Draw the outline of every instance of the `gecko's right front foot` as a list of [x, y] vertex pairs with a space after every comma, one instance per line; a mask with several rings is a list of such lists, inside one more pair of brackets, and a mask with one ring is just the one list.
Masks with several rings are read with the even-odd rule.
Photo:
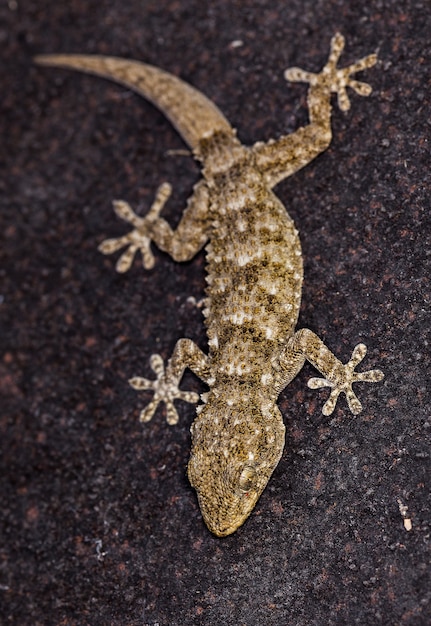
[[290, 68], [286, 70], [284, 75], [286, 79], [291, 82], [305, 82], [310, 84], [310, 86], [320, 86], [327, 89], [331, 93], [336, 93], [338, 98], [338, 105], [341, 110], [346, 111], [350, 109], [350, 101], [345, 88], [350, 87], [360, 95], [367, 96], [371, 93], [372, 89], [369, 84], [352, 79], [351, 75], [370, 67], [374, 66], [377, 61], [377, 54], [372, 54], [345, 68], [341, 69], [337, 68], [337, 63], [344, 48], [345, 38], [338, 32], [331, 40], [330, 49], [330, 54], [326, 64], [319, 74], [308, 72], [296, 67]]
[[130, 385], [137, 390], [154, 390], [154, 395], [153, 399], [141, 413], [140, 418], [140, 422], [146, 422], [151, 420], [160, 402], [164, 402], [166, 406], [168, 424], [173, 425], [177, 423], [179, 419], [177, 411], [173, 403], [176, 398], [191, 403], [197, 403], [199, 399], [199, 395], [195, 392], [181, 391], [178, 387], [179, 381], [169, 373], [169, 364], [165, 371], [163, 360], [159, 354], [153, 354], [150, 360], [150, 365], [156, 376], [156, 380], [150, 380], [140, 377], [135, 377], [129, 380]]
[[155, 260], [150, 246], [151, 242], [151, 226], [159, 217], [159, 215], [171, 193], [173, 187], [168, 183], [163, 183], [157, 190], [155, 199], [149, 211], [146, 216], [142, 218], [135, 214], [129, 204], [123, 201], [113, 201], [114, 209], [117, 215], [125, 221], [132, 224], [135, 228], [128, 234], [122, 237], [103, 240], [98, 249], [104, 254], [111, 254], [126, 246], [128, 247], [121, 256], [116, 265], [117, 272], [124, 273], [131, 267], [134, 258], [137, 251], [140, 250], [142, 255], [143, 265], [145, 269], [150, 269], [154, 266]]

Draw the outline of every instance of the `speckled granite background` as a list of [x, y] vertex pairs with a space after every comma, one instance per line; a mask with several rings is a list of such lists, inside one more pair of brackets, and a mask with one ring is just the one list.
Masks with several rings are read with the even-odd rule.
[[[245, 625], [422, 625], [431, 624], [430, 539], [430, 305], [431, 245], [429, 133], [430, 129], [431, 5], [424, 0], [378, 0], [371, 3], [337, 0], [204, 2], [200, 0], [108, 1], [11, 0], [1, 6], [0, 282], [1, 362], [0, 623], [19, 625]], [[190, 158], [168, 152], [185, 146], [159, 111], [126, 90], [94, 77], [32, 66], [31, 56], [43, 52], [103, 53], [145, 60], [184, 77], [216, 102], [247, 144], [291, 131], [307, 121], [305, 85], [286, 85], [282, 71], [293, 64], [316, 72], [326, 60], [330, 38], [338, 29], [347, 37], [343, 65], [377, 50], [381, 62], [363, 77], [375, 87], [370, 99], [353, 96], [350, 113], [335, 112], [331, 149], [275, 190], [300, 227], [305, 263], [305, 281], [300, 326], [310, 326], [345, 361], [356, 342], [365, 341], [370, 349], [365, 365], [384, 369], [386, 383], [359, 389], [365, 412], [350, 418], [343, 400], [329, 419], [319, 412], [328, 391], [310, 391], [305, 384], [314, 371], [307, 365], [279, 399], [287, 427], [287, 444], [282, 460], [250, 519], [237, 533], [223, 540], [212, 537], [203, 524], [194, 493], [185, 477], [194, 407], [182, 404], [180, 425], [167, 427], [161, 410], [150, 424], [141, 427], [137, 419], [145, 400], [126, 385], [131, 374], [150, 375], [148, 356], [157, 351], [167, 358], [179, 336], [191, 337], [205, 350], [206, 340], [198, 302], [203, 296], [204, 256], [179, 266], [158, 251], [155, 270], [145, 273], [137, 262], [126, 277], [114, 273], [114, 260], [96, 252], [101, 239], [128, 231], [111, 210], [111, 199], [124, 198], [144, 213], [161, 181], [171, 181], [175, 192], [164, 213], [175, 225], [199, 171]], [[405, 530], [398, 503], [406, 506], [413, 530]], [[182, 387], [199, 390], [201, 384], [189, 373]]]

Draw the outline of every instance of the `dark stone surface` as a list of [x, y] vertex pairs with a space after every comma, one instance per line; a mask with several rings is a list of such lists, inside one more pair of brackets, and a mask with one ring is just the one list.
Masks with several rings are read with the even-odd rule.
[[[0, 40], [2, 49], [0, 263], [1, 362], [0, 623], [21, 625], [246, 625], [425, 625], [431, 623], [430, 540], [430, 175], [429, 158], [431, 6], [426, 0], [359, 2], [336, 0], [204, 2], [198, 0], [11, 1], [0, 8]], [[284, 456], [250, 519], [237, 533], [221, 541], [207, 532], [185, 474], [194, 408], [183, 404], [179, 426], [167, 427], [161, 410], [150, 424], [141, 427], [137, 417], [145, 401], [126, 385], [131, 374], [151, 375], [147, 358], [156, 350], [168, 358], [177, 338], [187, 335], [205, 348], [206, 340], [200, 312], [191, 299], [203, 297], [204, 257], [179, 266], [158, 251], [156, 268], [146, 274], [137, 262], [126, 277], [115, 274], [112, 260], [96, 252], [101, 239], [127, 231], [110, 208], [111, 199], [121, 197], [145, 212], [159, 183], [168, 179], [176, 190], [164, 213], [174, 225], [199, 173], [191, 158], [166, 153], [185, 146], [170, 125], [153, 107], [121, 88], [89, 76], [32, 66], [31, 55], [43, 52], [104, 53], [145, 60], [180, 75], [215, 100], [247, 144], [291, 131], [307, 120], [304, 85], [286, 85], [282, 71], [291, 64], [317, 71], [326, 59], [330, 37], [338, 29], [347, 37], [344, 65], [378, 49], [380, 63], [365, 75], [375, 90], [368, 100], [353, 94], [350, 113], [334, 112], [334, 138], [330, 149], [300, 173], [280, 184], [276, 191], [300, 227], [305, 263], [305, 281], [300, 325], [314, 329], [344, 361], [359, 340], [369, 345], [366, 368], [379, 366], [386, 372], [385, 384], [359, 388], [365, 411], [353, 419], [342, 400], [331, 419], [319, 413], [328, 391], [310, 391], [305, 384], [314, 371], [308, 365], [279, 399], [288, 428]], [[398, 501], [407, 506], [413, 530], [405, 531]], [[182, 388], [202, 389], [189, 373]]]

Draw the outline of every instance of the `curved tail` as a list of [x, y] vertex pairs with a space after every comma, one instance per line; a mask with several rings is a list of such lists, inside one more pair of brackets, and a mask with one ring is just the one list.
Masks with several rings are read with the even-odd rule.
[[219, 109], [203, 94], [177, 77], [156, 67], [136, 61], [112, 57], [81, 55], [56, 54], [52, 55], [38, 55], [34, 60], [38, 65], [54, 66], [73, 69], [103, 77], [126, 86], [130, 88], [151, 102], [165, 114], [192, 150], [199, 152], [199, 142], [219, 131], [234, 135], [234, 130]]

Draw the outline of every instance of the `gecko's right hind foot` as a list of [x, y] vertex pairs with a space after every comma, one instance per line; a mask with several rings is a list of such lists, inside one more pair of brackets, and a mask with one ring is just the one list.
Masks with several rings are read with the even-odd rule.
[[144, 269], [150, 269], [154, 266], [155, 260], [150, 246], [151, 242], [151, 226], [159, 217], [159, 215], [170, 195], [172, 189], [170, 183], [163, 183], [157, 190], [155, 199], [149, 211], [146, 216], [142, 218], [136, 215], [128, 203], [123, 201], [114, 201], [113, 205], [116, 214], [122, 219], [136, 227], [131, 232], [124, 236], [118, 238], [106, 239], [99, 245], [98, 249], [104, 254], [112, 254], [127, 245], [127, 248], [120, 257], [116, 265], [116, 270], [121, 273], [128, 271], [131, 266], [136, 253], [139, 249], [141, 252]]
[[318, 74], [308, 72], [296, 67], [290, 68], [286, 70], [284, 75], [286, 79], [291, 82], [305, 82], [310, 84], [311, 86], [320, 85], [327, 88], [331, 93], [337, 93], [338, 105], [341, 110], [346, 111], [350, 109], [350, 101], [346, 90], [347, 86], [351, 88], [360, 95], [367, 96], [371, 93], [372, 89], [369, 84], [352, 79], [351, 75], [375, 65], [377, 61], [377, 54], [372, 54], [345, 68], [341, 69], [337, 68], [337, 64], [345, 45], [345, 39], [339, 32], [331, 39], [330, 50], [330, 54], [327, 63]]
[[150, 360], [151, 367], [156, 376], [156, 380], [150, 380], [140, 377], [135, 377], [129, 380], [130, 385], [137, 390], [154, 390], [154, 395], [153, 399], [141, 413], [140, 418], [140, 422], [146, 422], [151, 420], [160, 402], [164, 402], [166, 406], [168, 424], [173, 425], [177, 423], [179, 419], [178, 413], [173, 403], [176, 398], [191, 403], [197, 403], [199, 399], [199, 395], [193, 392], [181, 391], [178, 387], [178, 381], [173, 376], [169, 375], [169, 368], [165, 369], [163, 360], [159, 354], [153, 354]]

